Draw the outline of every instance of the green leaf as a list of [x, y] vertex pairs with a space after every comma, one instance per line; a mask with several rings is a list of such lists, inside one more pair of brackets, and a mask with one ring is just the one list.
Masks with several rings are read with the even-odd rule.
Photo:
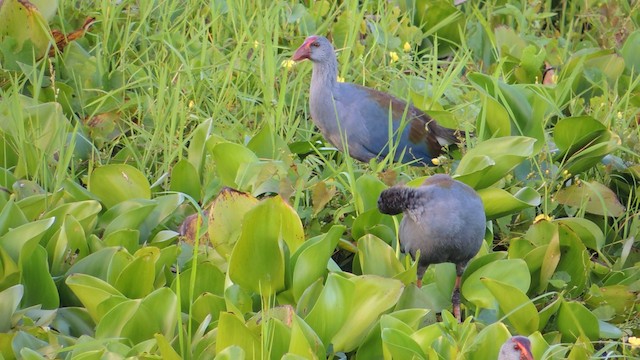
[[137, 198], [150, 199], [151, 195], [150, 184], [144, 175], [137, 169], [129, 165], [123, 164], [110, 164], [94, 169], [91, 173], [88, 186], [88, 190], [99, 198], [106, 208], [110, 208], [123, 201]]
[[[524, 160], [534, 154], [534, 144], [536, 140], [532, 138], [521, 136], [511, 136], [486, 140], [478, 144], [473, 148], [469, 150], [461, 160], [455, 172], [456, 179], [463, 182], [476, 189], [480, 189], [485, 188], [497, 182]], [[480, 166], [477, 159], [487, 159], [491, 159], [482, 162]]]
[[496, 137], [503, 137], [511, 135], [511, 124], [508, 112], [506, 110], [502, 105], [491, 96], [486, 95], [482, 97], [483, 103], [482, 107], [476, 122], [476, 128], [479, 129], [477, 136], [479, 139], [484, 140]]
[[384, 328], [381, 335], [383, 341], [383, 345], [387, 352], [395, 359], [425, 359], [425, 355], [419, 345], [408, 335], [398, 330], [391, 328]]
[[622, 205], [613, 191], [604, 185], [597, 182], [580, 181], [568, 187], [562, 189], [557, 192], [554, 197], [557, 202], [561, 204], [582, 208], [586, 211], [593, 214], [615, 217], [621, 216], [625, 210], [624, 206]]
[[[218, 325], [218, 335], [216, 341], [216, 353], [219, 353], [231, 346], [236, 346], [242, 349], [248, 359], [256, 359], [261, 358], [261, 346], [259, 338], [253, 332], [248, 329], [246, 325], [235, 316], [229, 313], [221, 313]], [[237, 350], [233, 352], [237, 355]]]
[[378, 198], [380, 194], [387, 186], [380, 180], [372, 175], [366, 174], [359, 177], [356, 181], [356, 191], [357, 189], [356, 201], [362, 201], [362, 213], [372, 209], [377, 209], [377, 204]]
[[621, 49], [621, 54], [625, 62], [626, 68], [631, 72], [640, 73], [640, 60], [637, 55], [640, 51], [640, 30], [636, 30], [628, 36], [623, 45]]
[[540, 205], [541, 197], [539, 193], [534, 189], [530, 187], [526, 187], [519, 189], [514, 195], [502, 189], [491, 187], [478, 190], [478, 194], [482, 199], [484, 206], [487, 220], [493, 220], [508, 215], [517, 213], [528, 208]]
[[[219, 296], [224, 296], [224, 274], [213, 264], [209, 262], [197, 263], [197, 268], [190, 268], [180, 273], [179, 277], [180, 283], [180, 298], [182, 311], [186, 313], [191, 305], [193, 300], [204, 294], [210, 293]], [[177, 292], [177, 284], [178, 278], [176, 278], [171, 286]], [[189, 294], [193, 294], [194, 299], [190, 299]], [[193, 273], [195, 270], [195, 279]]]
[[523, 291], [515, 287], [494, 279], [484, 278], [481, 281], [497, 299], [501, 312], [505, 314], [510, 323], [519, 334], [527, 336], [538, 330], [539, 319], [537, 310], [535, 306]]
[[160, 255], [160, 251], [157, 247], [148, 246], [140, 249], [134, 255], [134, 259], [122, 269], [115, 283], [115, 288], [125, 296], [132, 299], [141, 298], [151, 293], [154, 289], [155, 275], [155, 263], [158, 259]]
[[234, 188], [238, 188], [236, 180], [239, 176], [239, 172], [245, 164], [256, 162], [259, 160], [255, 153], [244, 146], [237, 144], [224, 142], [216, 144], [212, 151], [213, 157], [216, 164], [216, 169], [219, 177], [223, 185]]
[[357, 243], [358, 250], [357, 254], [358, 256], [362, 274], [376, 275], [391, 278], [405, 271], [405, 269], [396, 256], [395, 251], [387, 243], [372, 235], [366, 235], [359, 239]]
[[487, 278], [497, 280], [503, 283], [514, 287], [523, 292], [527, 292], [531, 281], [529, 271], [525, 262], [520, 259], [506, 259], [493, 261], [479, 268], [471, 273], [465, 272], [465, 278], [462, 283], [461, 292], [464, 297], [478, 307], [488, 309], [497, 309], [498, 303], [496, 298], [480, 279]]
[[326, 275], [328, 262], [336, 247], [340, 237], [346, 229], [344, 226], [334, 225], [326, 234], [309, 239], [302, 245], [292, 257], [290, 262], [294, 268], [293, 271], [292, 286], [294, 298], [299, 300], [303, 292], [313, 283], [320, 278], [322, 278]]
[[498, 358], [500, 348], [505, 341], [512, 336], [506, 326], [501, 322], [495, 322], [481, 329], [472, 340], [472, 344], [464, 349], [473, 350], [464, 353], [467, 359], [472, 360], [499, 359]]
[[41, 246], [37, 245], [33, 250], [28, 253], [23, 253], [20, 257], [19, 266], [21, 270], [21, 282], [24, 286], [24, 295], [22, 302], [25, 307], [34, 305], [41, 304], [44, 309], [56, 309], [60, 306], [60, 301], [57, 288], [49, 272], [46, 250]]
[[0, 292], [0, 333], [5, 333], [10, 331], [12, 327], [12, 318], [13, 314], [17, 309], [21, 301], [24, 294], [24, 287], [22, 284], [18, 284], [4, 290]]
[[180, 159], [173, 167], [171, 171], [170, 190], [184, 193], [197, 201], [201, 200], [201, 187], [197, 170], [192, 163], [185, 159]]
[[104, 314], [98, 309], [99, 305], [105, 301], [115, 297], [123, 301], [127, 299], [116, 289], [104, 281], [95, 277], [83, 274], [73, 274], [68, 277], [65, 282], [73, 292], [80, 300], [91, 316], [96, 323], [99, 323]]
[[292, 320], [291, 331], [291, 339], [289, 347], [289, 353], [307, 357], [308, 358], [325, 359], [326, 357], [325, 347], [318, 336], [308, 324], [297, 315], [294, 315]]
[[12, 229], [0, 237], [0, 247], [17, 263], [21, 254], [25, 254], [25, 256], [33, 252], [38, 245], [40, 240], [49, 227], [54, 223], [55, 219], [53, 218], [48, 218], [31, 222]]
[[201, 182], [203, 169], [207, 152], [206, 144], [211, 134], [213, 126], [213, 120], [210, 118], [201, 122], [192, 133], [192, 136], [187, 151], [187, 159], [192, 165], [198, 175], [197, 178], [199, 184]]
[[585, 246], [593, 250], [600, 251], [605, 243], [605, 237], [600, 227], [588, 219], [575, 217], [569, 218], [561, 218], [553, 220], [560, 225], [568, 227], [570, 229], [581, 239]]
[[286, 143], [278, 134], [273, 132], [269, 123], [264, 123], [263, 128], [254, 136], [251, 139], [247, 144], [247, 148], [253, 151], [259, 158], [274, 159], [278, 159], [283, 158], [290, 154], [289, 148]]
[[228, 259], [241, 233], [241, 225], [246, 213], [256, 206], [260, 202], [249, 194], [237, 191], [230, 188], [226, 187], [222, 189], [209, 208], [208, 215], [208, 233], [210, 241], [212, 245], [220, 255]]
[[[229, 265], [229, 277], [236, 283], [257, 293], [265, 295], [274, 293], [284, 288], [285, 255], [282, 245], [286, 244], [289, 252], [295, 252], [304, 240], [304, 233], [301, 222], [295, 211], [280, 197], [276, 196], [263, 201], [246, 214], [242, 226], [242, 232], [234, 248]], [[281, 245], [281, 240], [285, 241]]]
[[585, 336], [592, 341], [599, 339], [599, 324], [597, 318], [588, 309], [578, 302], [563, 301], [558, 312], [557, 319], [557, 326], [562, 335], [562, 342], [573, 342], [577, 340], [579, 336]]

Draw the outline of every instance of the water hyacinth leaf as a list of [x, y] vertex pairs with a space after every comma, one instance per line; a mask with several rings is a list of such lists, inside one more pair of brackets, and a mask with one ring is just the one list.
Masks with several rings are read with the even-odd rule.
[[[94, 228], [97, 222], [98, 215], [102, 209], [102, 207], [98, 201], [94, 200], [83, 200], [81, 201], [76, 201], [62, 204], [49, 211], [44, 214], [44, 217], [50, 217], [58, 219], [64, 219], [67, 215], [72, 217], [82, 226], [84, 233], [90, 233]], [[51, 230], [56, 230], [63, 224], [57, 221], [48, 232], [51, 233]]]
[[579, 336], [584, 336], [593, 341], [597, 340], [599, 336], [599, 324], [596, 316], [583, 305], [577, 302], [571, 301], [563, 301], [558, 311], [557, 318], [557, 326], [561, 333], [563, 342], [575, 342]]
[[215, 250], [222, 256], [226, 258], [230, 256], [234, 246], [241, 233], [241, 224], [246, 213], [256, 206], [259, 202], [256, 198], [246, 193], [237, 191], [228, 187], [224, 187], [210, 206], [208, 212], [208, 233], [210, 241]]
[[276, 196], [262, 201], [246, 214], [242, 224], [242, 232], [232, 252], [229, 264], [229, 275], [232, 281], [257, 293], [265, 294], [272, 294], [284, 288], [285, 278], [284, 252], [280, 243], [283, 239], [290, 252], [295, 252], [304, 240], [304, 234], [301, 222], [294, 210], [280, 197]]
[[461, 291], [462, 295], [469, 301], [478, 307], [488, 309], [497, 309], [498, 303], [496, 298], [483, 283], [480, 279], [487, 278], [497, 280], [503, 283], [514, 287], [525, 293], [529, 290], [531, 280], [529, 271], [525, 262], [520, 259], [505, 259], [491, 262], [479, 268], [471, 273], [466, 274], [462, 284]]
[[69, 336], [80, 337], [83, 335], [93, 336], [94, 334], [95, 324], [86, 309], [81, 307], [63, 307], [56, 310], [56, 316], [51, 323], [51, 327], [56, 329], [61, 333]]
[[165, 336], [161, 334], [154, 334], [154, 338], [156, 341], [162, 359], [171, 360], [181, 360], [182, 358], [173, 348]]
[[558, 297], [549, 303], [542, 309], [539, 312], [539, 326], [538, 331], [542, 331], [548, 323], [552, 316], [556, 315], [560, 307], [564, 301], [562, 297]]
[[173, 191], [181, 192], [191, 197], [197, 201], [201, 199], [201, 187], [198, 174], [196, 169], [191, 162], [185, 159], [180, 159], [173, 167], [171, 171], [170, 190]]
[[320, 339], [323, 344], [327, 347], [331, 344], [334, 336], [345, 323], [346, 318], [353, 309], [355, 286], [352, 282], [334, 273], [330, 273], [327, 278], [326, 282], [315, 302], [315, 303], [303, 320], [313, 329]]
[[381, 335], [384, 347], [387, 353], [388, 353], [395, 359], [425, 359], [425, 355], [419, 345], [407, 334], [393, 328], [386, 328], [382, 330]]
[[530, 187], [526, 187], [519, 189], [514, 195], [502, 189], [493, 187], [489, 187], [478, 190], [478, 194], [481, 198], [485, 209], [485, 214], [488, 221], [519, 212], [527, 208], [534, 207], [540, 205], [541, 197], [539, 193], [534, 189]]
[[485, 327], [473, 338], [472, 343], [469, 349], [473, 349], [473, 351], [469, 351], [465, 353], [467, 359], [474, 360], [497, 359], [501, 345], [512, 336], [503, 322], [495, 322]]
[[372, 209], [377, 209], [377, 204], [378, 198], [381, 192], [387, 187], [382, 181], [375, 177], [367, 174], [359, 177], [356, 181], [357, 198], [362, 202], [362, 211], [365, 212]]
[[336, 351], [353, 351], [364, 339], [368, 331], [381, 314], [396, 304], [401, 295], [404, 286], [400, 281], [393, 279], [387, 279], [372, 275], [364, 275], [351, 278], [348, 280], [354, 285], [353, 291], [350, 295], [351, 298], [349, 312], [339, 331], [333, 337], [331, 341]]
[[150, 199], [151, 195], [150, 184], [144, 175], [137, 169], [132, 166], [124, 164], [110, 164], [94, 169], [90, 176], [90, 180], [88, 186], [88, 190], [99, 198], [106, 208], [110, 208], [123, 201], [137, 198]]
[[[106, 282], [93, 276], [77, 273], [69, 276], [65, 282], [82, 303], [89, 313], [94, 322], [99, 323], [104, 314], [98, 310], [98, 306], [105, 301], [114, 298], [118, 298], [123, 301], [127, 299], [115, 288]], [[84, 258], [89, 259], [90, 257]]]
[[303, 356], [308, 359], [326, 359], [326, 354], [325, 347], [318, 336], [308, 324], [297, 315], [294, 314], [292, 321], [291, 332], [291, 339], [289, 347], [289, 353], [301, 356]]
[[570, 186], [559, 190], [555, 195], [555, 200], [560, 204], [582, 208], [586, 211], [593, 214], [615, 217], [621, 216], [625, 210], [624, 206], [622, 205], [613, 191], [604, 185], [595, 181], [591, 182], [581, 181]]
[[[536, 140], [530, 137], [518, 136], [505, 137], [490, 139], [477, 144], [474, 148], [469, 150], [461, 160], [455, 172], [456, 179], [463, 182], [476, 189], [481, 189], [490, 186], [502, 178], [524, 160], [534, 154], [534, 144]], [[486, 163], [489, 165], [479, 169], [476, 162], [479, 157], [489, 157], [494, 164]]]
[[119, 230], [140, 229], [141, 225], [156, 207], [155, 203], [148, 203], [150, 204], [136, 206], [130, 209], [127, 209], [121, 212], [115, 212], [114, 215], [118, 214], [113, 220], [108, 223], [105, 229], [104, 234], [105, 237]]
[[590, 116], [579, 116], [560, 119], [555, 125], [553, 135], [554, 141], [560, 152], [557, 157], [562, 158], [571, 156], [581, 149], [593, 142], [601, 133], [607, 131], [607, 128], [600, 122]]
[[538, 330], [539, 320], [537, 309], [524, 292], [515, 287], [494, 279], [484, 278], [481, 281], [497, 299], [501, 312], [506, 315], [509, 322], [519, 334], [527, 336]]
[[234, 188], [238, 188], [236, 181], [240, 174], [239, 173], [244, 166], [259, 160], [255, 153], [246, 147], [238, 144], [223, 142], [214, 146], [212, 150], [213, 157], [216, 164], [216, 169], [219, 177], [223, 185]]
[[627, 70], [631, 72], [635, 71], [636, 74], [640, 72], [640, 59], [636, 56], [640, 51], [640, 30], [636, 30], [628, 36], [623, 45], [621, 49], [621, 54], [624, 60]]
[[263, 128], [254, 136], [251, 139], [247, 144], [247, 148], [253, 151], [259, 158], [274, 159], [278, 159], [286, 157], [290, 152], [288, 145], [286, 143], [277, 133], [273, 132], [269, 123], [264, 123]]
[[553, 221], [559, 224], [559, 225], [568, 227], [570, 229], [581, 239], [585, 246], [593, 250], [600, 251], [604, 245], [606, 240], [604, 234], [598, 225], [587, 219], [575, 217], [569, 218], [560, 218]]
[[0, 247], [11, 257], [13, 261], [17, 262], [21, 254], [31, 254], [35, 249], [46, 231], [51, 227], [55, 220], [54, 218], [46, 218], [44, 219], [30, 222], [12, 229], [0, 237]]
[[[39, 59], [45, 55], [49, 42], [47, 18], [40, 12], [38, 8], [28, 1], [7, 0], [0, 3], [0, 40], [7, 45], [14, 44], [11, 48], [0, 47], [1, 51], [3, 67], [13, 70], [20, 70], [17, 67], [17, 62], [22, 62], [27, 63], [34, 58]], [[45, 9], [45, 15], [50, 17], [49, 5]], [[50, 1], [54, 8], [54, 14], [57, 1]]]
[[502, 105], [492, 97], [486, 95], [482, 97], [483, 103], [482, 107], [476, 122], [476, 128], [479, 129], [477, 136], [480, 139], [484, 140], [496, 137], [503, 137], [511, 135], [511, 124], [508, 113]]
[[212, 130], [213, 120], [210, 118], [201, 122], [192, 133], [192, 134], [187, 151], [187, 158], [196, 170], [198, 182], [202, 179], [202, 173], [205, 160], [207, 153], [207, 141], [211, 135]]
[[21, 354], [18, 358], [23, 359], [36, 359], [41, 360], [45, 358], [36, 352], [35, 353], [35, 349], [42, 349], [46, 348], [50, 345], [44, 340], [37, 337], [36, 338], [36, 334], [32, 334], [22, 330], [18, 330], [11, 341], [11, 346], [14, 354]]
[[[180, 273], [179, 277], [180, 285], [180, 293], [181, 307], [182, 311], [187, 312], [193, 300], [188, 297], [192, 294], [195, 298], [208, 293], [220, 296], [224, 296], [224, 274], [213, 264], [209, 262], [203, 262], [198, 264], [195, 270], [195, 278], [192, 282], [194, 268], [190, 268]], [[178, 278], [176, 278], [172, 285], [172, 289], [177, 290], [177, 284]]]
[[241, 346], [231, 345], [221, 351], [216, 351], [216, 355], [214, 360], [242, 360], [246, 359], [246, 354], [244, 350]]
[[109, 247], [121, 247], [125, 249], [130, 254], [135, 253], [140, 247], [140, 234], [139, 230], [127, 229], [114, 230], [116, 231], [111, 232], [102, 239], [103, 245]]
[[377, 208], [360, 213], [352, 223], [351, 234], [353, 240], [357, 240], [365, 236], [370, 234], [379, 238], [386, 242], [391, 243], [396, 239], [394, 220], [392, 216], [381, 214]]
[[560, 243], [562, 255], [556, 271], [556, 275], [559, 273], [565, 273], [569, 275], [567, 283], [567, 288], [571, 294], [577, 296], [581, 294], [586, 285], [589, 273], [592, 267], [592, 263], [590, 260], [590, 254], [582, 242], [574, 232], [565, 227], [559, 226], [558, 231], [560, 238]]
[[223, 297], [209, 293], [203, 293], [193, 301], [191, 309], [192, 311], [192, 318], [200, 324], [209, 316], [212, 322], [214, 322], [218, 320], [220, 313], [226, 311], [225, 301]]
[[89, 250], [85, 233], [81, 225], [72, 215], [64, 216], [63, 224], [59, 229], [50, 239], [47, 244], [47, 250], [49, 261], [51, 265], [51, 275], [62, 275], [78, 260], [88, 255]]
[[624, 336], [624, 332], [620, 328], [602, 320], [598, 320], [599, 328], [599, 337], [607, 339], [619, 339]]
[[26, 217], [22, 211], [17, 205], [13, 199], [9, 199], [0, 212], [0, 235], [4, 235], [8, 231], [13, 228], [15, 228], [28, 223], [28, 221]]
[[21, 272], [21, 282], [24, 286], [24, 296], [22, 300], [24, 307], [41, 304], [44, 309], [55, 309], [59, 307], [60, 301], [58, 292], [52, 277], [49, 272], [49, 267], [46, 250], [42, 246], [38, 245], [28, 253], [23, 253], [20, 258], [19, 265]]
[[12, 327], [12, 318], [13, 314], [18, 307], [21, 301], [24, 294], [24, 285], [19, 284], [3, 290], [0, 293], [0, 332], [5, 333], [10, 331]]
[[362, 274], [376, 275], [391, 278], [403, 272], [405, 269], [396, 256], [395, 251], [386, 243], [380, 239], [372, 235], [366, 235], [359, 239], [357, 243], [358, 250], [357, 254], [358, 256]]
[[155, 333], [160, 332], [160, 328], [154, 322], [153, 313], [149, 309], [145, 309], [141, 304], [141, 300], [125, 300], [112, 307], [97, 324], [96, 329], [96, 339], [107, 339], [117, 337], [126, 339], [132, 343], [137, 344], [153, 337]]
[[152, 316], [153, 320], [153, 324], [158, 326], [160, 333], [169, 338], [173, 338], [176, 329], [178, 313], [178, 299], [175, 293], [171, 289], [164, 287], [156, 290], [151, 293], [142, 300], [141, 306], [147, 310]]
[[334, 225], [325, 235], [321, 235], [307, 240], [292, 257], [290, 262], [293, 266], [292, 286], [294, 298], [298, 301], [304, 291], [313, 283], [317, 280], [324, 277], [327, 272], [327, 264], [336, 247], [341, 236], [346, 228], [343, 226]]
[[218, 325], [218, 335], [216, 339], [216, 353], [219, 353], [231, 346], [237, 346], [241, 348], [249, 359], [261, 358], [261, 345], [257, 334], [248, 329], [244, 322], [243, 322], [234, 315], [230, 313], [220, 313], [220, 317]]
[[132, 299], [141, 298], [151, 293], [154, 289], [155, 275], [155, 263], [158, 259], [160, 255], [160, 250], [155, 247], [149, 246], [139, 249], [134, 255], [134, 259], [122, 269], [115, 283], [115, 288], [125, 296]]

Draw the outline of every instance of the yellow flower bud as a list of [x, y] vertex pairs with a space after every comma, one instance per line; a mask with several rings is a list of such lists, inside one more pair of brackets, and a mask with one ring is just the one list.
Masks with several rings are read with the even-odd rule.
[[285, 59], [287, 60], [283, 60], [281, 66], [288, 69], [292, 68], [295, 64], [295, 61], [294, 61], [290, 59]]
[[337, 77], [337, 81], [343, 83], [341, 82], [345, 82], [345, 81], [344, 77], [338, 75]]
[[411, 44], [410, 46], [409, 42], [405, 42], [403, 46], [403, 48], [404, 52], [408, 52], [407, 53], [411, 51]]
[[395, 62], [399, 60], [399, 57], [397, 53], [392, 51], [393, 52], [389, 52], [389, 55], [391, 59], [391, 63]]

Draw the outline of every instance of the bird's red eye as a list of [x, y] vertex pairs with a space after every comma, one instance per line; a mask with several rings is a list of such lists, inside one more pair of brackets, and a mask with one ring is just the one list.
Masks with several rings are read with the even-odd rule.
[[319, 47], [321, 45], [317, 42], [313, 42], [312, 44], [311, 42], [311, 46], [315, 47]]

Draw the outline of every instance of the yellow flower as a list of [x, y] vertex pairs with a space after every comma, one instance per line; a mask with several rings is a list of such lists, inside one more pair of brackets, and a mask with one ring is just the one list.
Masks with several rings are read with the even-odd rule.
[[411, 51], [411, 44], [410, 46], [409, 42], [405, 42], [403, 46], [403, 48], [404, 52], [408, 52], [407, 53]]
[[399, 60], [399, 57], [397, 53], [392, 51], [393, 52], [389, 52], [389, 55], [391, 59], [391, 63], [395, 62]]
[[337, 81], [343, 83], [341, 82], [345, 82], [345, 81], [344, 77], [338, 75], [337, 77]]
[[188, 104], [188, 108], [193, 108], [195, 104], [193, 100], [190, 100]]
[[553, 218], [545, 214], [540, 214], [536, 216], [534, 220], [534, 224], [536, 224], [541, 221], [545, 220], [546, 221], [551, 221]]
[[260, 45], [258, 41], [256, 39], [253, 44], [254, 48], [258, 48], [259, 44]]
[[629, 337], [628, 340], [628, 342], [633, 348], [640, 347], [640, 338], [636, 337]]
[[294, 61], [290, 59], [285, 59], [287, 60], [283, 60], [281, 66], [285, 68], [290, 69], [295, 65], [295, 61]]
[[439, 158], [432, 158], [431, 161], [433, 164], [434, 165], [438, 166], [439, 164], [440, 166], [441, 162]]
[[621, 113], [620, 110], [617, 114], [617, 118], [620, 119], [624, 118], [623, 117], [622, 111]]

